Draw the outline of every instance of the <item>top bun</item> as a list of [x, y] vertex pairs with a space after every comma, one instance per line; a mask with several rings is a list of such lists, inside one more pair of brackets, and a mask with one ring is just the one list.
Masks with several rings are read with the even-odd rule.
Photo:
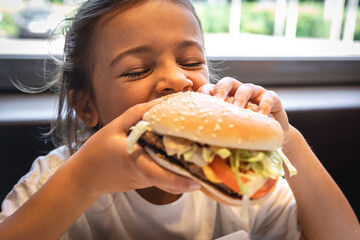
[[274, 119], [262, 114], [238, 107], [219, 98], [204, 94], [195, 92], [181, 92], [164, 96], [164, 101], [152, 108], [144, 114], [143, 120], [150, 122], [150, 126], [155, 133], [183, 138], [205, 144], [222, 147], [243, 149], [256, 150], [274, 150], [280, 147], [283, 142], [283, 133], [280, 124]]

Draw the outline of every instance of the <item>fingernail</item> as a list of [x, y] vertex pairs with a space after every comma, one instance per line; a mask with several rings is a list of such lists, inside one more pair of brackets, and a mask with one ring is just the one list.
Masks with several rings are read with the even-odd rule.
[[234, 101], [234, 97], [227, 97], [225, 101], [231, 103], [235, 102]]
[[270, 114], [267, 110], [263, 109], [261, 109], [257, 112], [265, 115], [269, 115]]

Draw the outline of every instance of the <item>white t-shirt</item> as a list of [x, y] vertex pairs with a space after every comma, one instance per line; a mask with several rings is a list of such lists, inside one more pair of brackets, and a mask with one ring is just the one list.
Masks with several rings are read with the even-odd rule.
[[[155, 205], [145, 200], [135, 191], [112, 194], [105, 194], [98, 199], [72, 226], [61, 239], [197, 239], [264, 239], [299, 239], [300, 233], [300, 228], [297, 217], [296, 203], [287, 182], [281, 177], [273, 193], [267, 200], [260, 204], [250, 206], [245, 214], [241, 207], [232, 207], [219, 204], [204, 195], [199, 191], [184, 194], [175, 202], [165, 205]], [[51, 152], [47, 156], [36, 159], [29, 173], [22, 177], [2, 203], [2, 211], [0, 215], [0, 222], [13, 213], [42, 186], [63, 163], [70, 156], [67, 147], [60, 147]]]

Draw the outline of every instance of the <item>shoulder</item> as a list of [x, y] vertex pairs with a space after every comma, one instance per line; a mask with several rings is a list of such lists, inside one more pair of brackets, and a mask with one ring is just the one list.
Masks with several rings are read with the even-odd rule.
[[0, 222], [5, 218], [10, 215], [14, 212], [34, 194], [57, 170], [66, 160], [70, 155], [68, 148], [64, 146], [57, 148], [47, 154], [47, 155], [39, 157], [34, 161], [31, 168], [29, 172], [20, 179], [3, 201], [2, 206], [2, 211], [0, 215]]
[[57, 170], [70, 156], [70, 153], [67, 147], [62, 146], [53, 150], [46, 155], [37, 157], [32, 164], [30, 171], [21, 178], [15, 186], [14, 188], [25, 184], [29, 188], [33, 188], [36, 190], [40, 188]]
[[67, 147], [63, 146], [55, 149], [48, 153], [47, 155], [38, 157], [33, 163], [31, 168], [29, 172], [25, 176], [20, 179], [19, 183], [23, 181], [27, 182], [27, 184], [33, 185], [37, 189], [39, 189], [58, 169], [70, 156], [70, 153]]

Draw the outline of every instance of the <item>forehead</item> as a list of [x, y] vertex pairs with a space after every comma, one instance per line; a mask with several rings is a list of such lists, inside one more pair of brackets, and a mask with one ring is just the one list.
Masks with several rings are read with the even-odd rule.
[[120, 44], [131, 44], [134, 40], [148, 42], [157, 37], [157, 35], [164, 35], [165, 32], [167, 36], [175, 35], [176, 34], [178, 38], [185, 37], [195, 38], [202, 43], [202, 34], [200, 25], [194, 13], [188, 8], [182, 4], [167, 0], [152, 0], [150, 1], [145, 1], [139, 4], [114, 11], [103, 16], [98, 22], [95, 28], [95, 39], [97, 46], [107, 44], [109, 44], [104, 42], [110, 42]]

